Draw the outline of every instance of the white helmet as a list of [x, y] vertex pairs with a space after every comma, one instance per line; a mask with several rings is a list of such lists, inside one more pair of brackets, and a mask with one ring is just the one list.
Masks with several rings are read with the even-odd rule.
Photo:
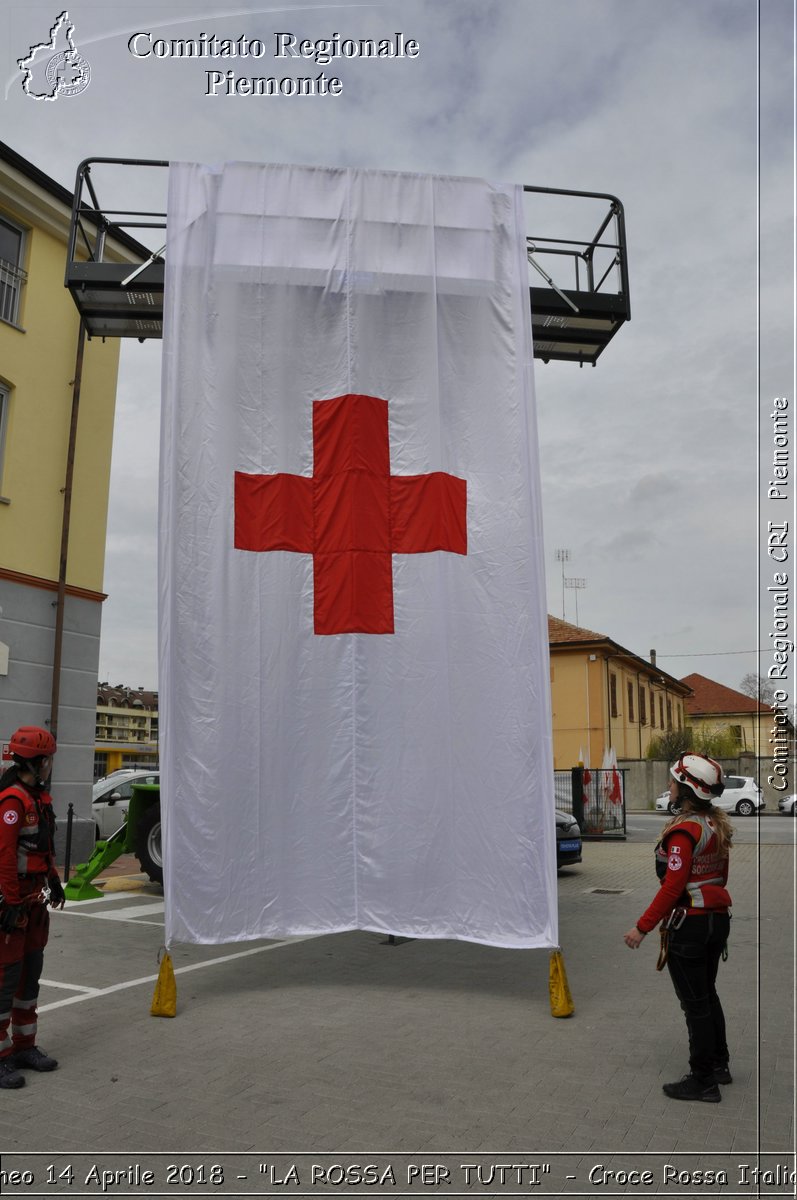
[[691, 753], [687, 753], [680, 756], [676, 763], [671, 766], [670, 773], [677, 782], [684, 784], [701, 800], [709, 802], [722, 795], [724, 789], [723, 772], [720, 764], [707, 756]]

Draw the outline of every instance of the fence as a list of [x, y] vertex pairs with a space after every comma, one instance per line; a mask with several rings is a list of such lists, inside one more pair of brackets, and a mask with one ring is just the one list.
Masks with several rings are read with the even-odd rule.
[[578, 822], [584, 838], [590, 840], [606, 838], [624, 838], [626, 834], [625, 769], [591, 770], [577, 767], [569, 771], [554, 771], [554, 791], [556, 808], [572, 814]]

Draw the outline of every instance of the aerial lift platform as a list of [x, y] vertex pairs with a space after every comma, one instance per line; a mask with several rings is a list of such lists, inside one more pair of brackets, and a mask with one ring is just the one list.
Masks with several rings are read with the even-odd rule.
[[[545, 362], [562, 361], [593, 365], [630, 315], [625, 222], [622, 202], [610, 194], [526, 186], [530, 233], [526, 241], [530, 270], [529, 299], [535, 358]], [[141, 244], [141, 262], [135, 266], [107, 261], [103, 253], [108, 235], [125, 234], [128, 239], [146, 235], [164, 244], [166, 240], [167, 213], [123, 206], [102, 207], [96, 190], [99, 173], [124, 172], [129, 184], [121, 194], [129, 194], [146, 171], [168, 168], [168, 161], [118, 158], [89, 158], [80, 163], [76, 176], [65, 280], [80, 313], [89, 337], [161, 338], [163, 330], [164, 260], [165, 244], [154, 250]], [[553, 236], [567, 221], [566, 210], [581, 224], [596, 210], [600, 213], [597, 231], [590, 236]], [[539, 217], [546, 234], [533, 227]], [[549, 224], [543, 219], [546, 205]]]

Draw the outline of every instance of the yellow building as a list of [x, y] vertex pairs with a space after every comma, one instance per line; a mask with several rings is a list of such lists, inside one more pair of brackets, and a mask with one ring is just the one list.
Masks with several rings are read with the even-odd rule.
[[696, 673], [685, 677], [682, 682], [693, 691], [686, 704], [689, 723], [696, 729], [704, 729], [710, 732], [729, 732], [734, 739], [738, 753], [750, 753], [760, 758], [772, 757], [775, 742], [782, 743], [787, 759], [794, 755], [794, 729], [785, 712], [781, 711], [776, 718], [772, 705], [764, 704], [738, 691]]
[[614, 749], [618, 759], [642, 759], [652, 738], [666, 730], [683, 728], [686, 722], [684, 702], [690, 691], [689, 686], [664, 672], [656, 665], [655, 655], [648, 661], [627, 650], [606, 635], [580, 628], [557, 618], [548, 616], [550, 650], [554, 761], [555, 770], [565, 769], [578, 765], [580, 758], [593, 768], [600, 767], [606, 750]]
[[[59, 747], [54, 774], [59, 812], [72, 800], [79, 815], [90, 812], [96, 693], [110, 463], [119, 352], [118, 339], [88, 341], [83, 358], [69, 517], [68, 554], [62, 569], [65, 491], [80, 319], [63, 281], [73, 195], [9, 147], [0, 142], [0, 640], [0, 739], [6, 739], [16, 726], [29, 723], [57, 728]], [[142, 258], [136, 243], [125, 237], [110, 239], [106, 255], [129, 263]], [[54, 672], [57, 622], [62, 621], [61, 672]], [[61, 576], [65, 592], [60, 614], [56, 603]]]

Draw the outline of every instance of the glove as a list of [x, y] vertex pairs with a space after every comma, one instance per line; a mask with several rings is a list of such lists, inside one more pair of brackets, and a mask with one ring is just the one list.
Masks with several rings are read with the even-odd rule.
[[27, 918], [24, 904], [11, 905], [7, 904], [0, 909], [0, 929], [3, 933], [10, 934], [23, 927], [27, 924]]
[[48, 885], [50, 890], [49, 905], [53, 908], [63, 908], [66, 897], [59, 875], [55, 874], [48, 879]]

